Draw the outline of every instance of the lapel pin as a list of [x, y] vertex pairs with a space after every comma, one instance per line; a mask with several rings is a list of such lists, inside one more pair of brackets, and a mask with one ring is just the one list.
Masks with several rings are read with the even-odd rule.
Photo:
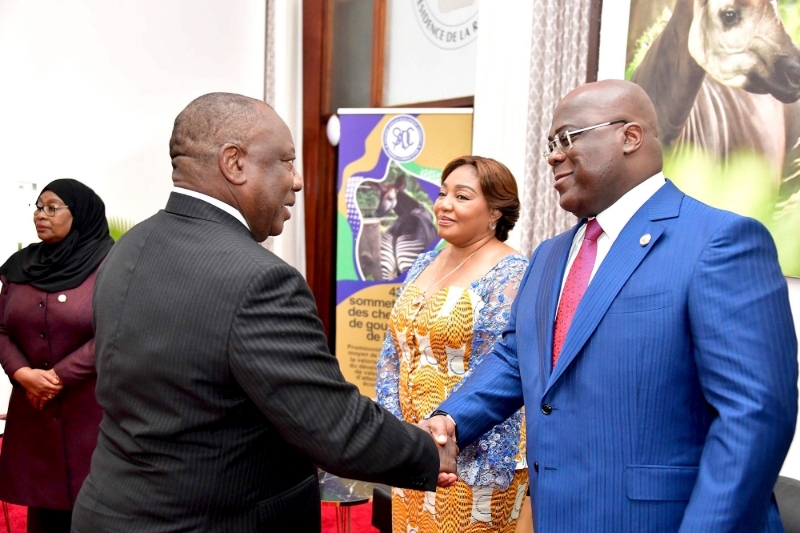
[[62, 303], [66, 302], [67, 298], [65, 294], [60, 294], [57, 298], [58, 301]]
[[649, 244], [651, 240], [651, 236], [649, 233], [641, 236], [639, 243], [643, 247]]

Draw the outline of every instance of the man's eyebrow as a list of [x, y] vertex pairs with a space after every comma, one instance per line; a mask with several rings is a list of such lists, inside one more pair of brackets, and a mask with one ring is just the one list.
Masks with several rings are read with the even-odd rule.
[[568, 129], [573, 130], [577, 128], [571, 124], [567, 123], [566, 124], [562, 124], [560, 127], [555, 130], [554, 131], [554, 135], [548, 135], [547, 139], [549, 140], [553, 140], [555, 135], [559, 134], [558, 133]]

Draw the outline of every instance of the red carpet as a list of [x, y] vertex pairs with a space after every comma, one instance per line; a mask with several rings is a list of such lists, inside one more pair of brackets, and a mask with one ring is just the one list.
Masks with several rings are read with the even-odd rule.
[[[12, 533], [24, 533], [26, 530], [27, 518], [27, 508], [25, 507], [9, 504], [9, 509], [11, 528]], [[4, 517], [0, 516], [0, 532], [5, 533], [6, 529], [5, 521]]]
[[[372, 505], [371, 503], [355, 506], [351, 508], [351, 519], [352, 533], [379, 533], [379, 530], [371, 525]], [[322, 505], [322, 533], [337, 533], [336, 522], [335, 507], [326, 505]]]
[[[26, 531], [27, 521], [27, 508], [25, 507], [9, 504], [9, 510], [11, 529], [12, 533], [23, 533]], [[0, 533], [5, 533], [7, 530], [4, 514], [0, 510]], [[2, 448], [2, 436], [0, 436], [0, 451]]]
[[[352, 533], [378, 533], [378, 530], [371, 525], [371, 515], [372, 505], [370, 503], [352, 507], [351, 515]], [[26, 516], [27, 512], [25, 507], [13, 505], [9, 505], [11, 528], [13, 533], [24, 533], [26, 530]], [[335, 507], [331, 506], [322, 506], [322, 533], [336, 533], [336, 522]], [[5, 533], [5, 519], [0, 517], [0, 533]]]
[[[369, 503], [353, 507], [351, 511], [351, 515], [352, 533], [378, 533], [378, 530], [371, 525], [371, 519], [372, 505]], [[26, 507], [9, 504], [9, 510], [11, 527], [12, 533], [24, 533], [26, 530], [26, 523], [27, 511]], [[322, 507], [322, 533], [336, 533], [336, 520], [335, 507], [324, 505]], [[5, 533], [6, 527], [4, 516], [0, 512], [0, 533]], [[2, 437], [0, 437], [0, 449], [2, 446]]]

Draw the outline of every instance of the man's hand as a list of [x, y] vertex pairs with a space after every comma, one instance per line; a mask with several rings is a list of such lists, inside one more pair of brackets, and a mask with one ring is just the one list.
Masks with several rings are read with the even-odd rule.
[[416, 425], [430, 432], [437, 444], [444, 445], [445, 443], [445, 437], [450, 437], [455, 443], [456, 437], [456, 425], [450, 417], [443, 415], [437, 415], [425, 420]]
[[458, 478], [456, 474], [456, 458], [459, 450], [456, 444], [455, 433], [455, 425], [449, 417], [441, 415], [437, 415], [419, 423], [418, 426], [429, 432], [434, 440], [437, 444], [440, 458], [440, 471], [437, 482], [439, 487], [449, 487], [455, 485]]
[[459, 450], [453, 438], [445, 437], [445, 445], [440, 445], [437, 440], [437, 444], [440, 460], [440, 471], [437, 481], [437, 485], [441, 487], [449, 487], [455, 485], [458, 478], [456, 472], [456, 461]]

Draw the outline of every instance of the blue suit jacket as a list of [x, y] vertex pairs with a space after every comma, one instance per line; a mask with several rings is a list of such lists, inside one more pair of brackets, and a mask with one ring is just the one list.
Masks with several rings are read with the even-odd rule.
[[628, 222], [593, 278], [576, 312], [556, 366], [551, 372], [553, 326], [563, 273], [576, 228], [543, 243], [534, 254], [516, 300], [503, 341], [463, 387], [439, 407], [456, 419], [461, 447], [525, 404], [527, 408], [527, 454], [531, 472], [531, 492], [536, 533], [571, 532], [783, 532], [771, 490], [793, 437], [797, 414], [797, 344], [785, 280], [779, 269], [774, 242], [759, 222], [701, 204], [667, 182]]

